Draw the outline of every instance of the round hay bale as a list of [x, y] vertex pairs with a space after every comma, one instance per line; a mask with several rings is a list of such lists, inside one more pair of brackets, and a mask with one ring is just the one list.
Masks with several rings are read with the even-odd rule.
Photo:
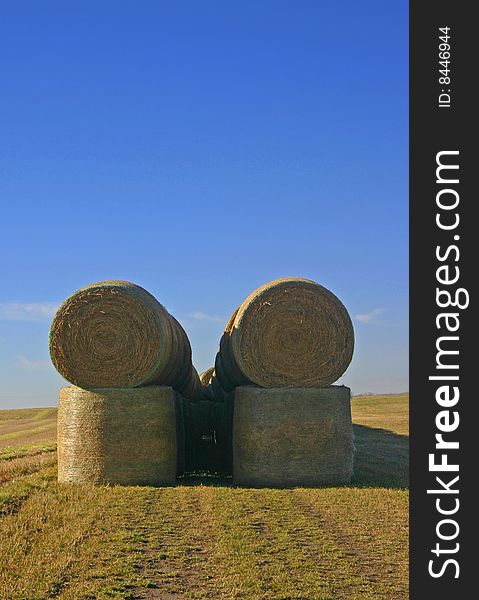
[[227, 392], [222, 388], [215, 373], [211, 380], [210, 386], [212, 395], [215, 402], [223, 402], [225, 397], [227, 396]]
[[191, 365], [188, 378], [183, 379], [181, 384], [178, 388], [178, 392], [187, 398], [195, 402], [201, 400], [203, 393], [203, 388], [199, 379], [198, 373], [195, 368]]
[[61, 305], [53, 319], [50, 331], [49, 345], [52, 362], [61, 375], [70, 382], [85, 389], [108, 388], [112, 387], [125, 388], [155, 385], [170, 385], [176, 389], [191, 378], [191, 348], [186, 334], [181, 326], [152, 295], [138, 285], [125, 281], [104, 281], [86, 286], [73, 294]]
[[230, 334], [231, 354], [239, 370], [248, 381], [263, 387], [293, 386], [298, 387], [317, 387], [326, 386], [337, 380], [344, 373], [352, 358], [354, 343], [354, 333], [352, 323], [348, 313], [341, 301], [331, 292], [315, 282], [300, 278], [284, 278], [265, 284], [252, 293], [241, 305], [236, 315]]
[[215, 376], [223, 390], [227, 392], [234, 390], [235, 386], [234, 382], [230, 380], [223, 367], [222, 356], [220, 352], [218, 352], [215, 358]]
[[76, 385], [86, 389], [109, 387], [135, 387], [152, 384], [164, 377], [171, 359], [174, 336], [171, 317], [157, 300], [141, 287], [126, 281], [104, 281], [87, 286], [74, 293], [58, 309], [51, 326], [49, 343], [52, 362], [63, 377]]
[[225, 378], [229, 384], [228, 392], [240, 385], [246, 385], [251, 383], [245, 375], [243, 374], [238, 366], [234, 357], [231, 345], [231, 331], [225, 330], [220, 340], [220, 345], [218, 354], [221, 358], [221, 368]]
[[188, 359], [189, 340], [186, 346], [185, 339], [186, 334], [180, 325], [173, 316], [169, 315], [171, 320], [172, 328], [172, 348], [175, 349], [171, 353], [162, 375], [162, 385], [178, 385], [189, 373], [191, 362], [191, 353]]
[[208, 386], [210, 383], [215, 371], [214, 367], [212, 367], [207, 370], [201, 373], [199, 376], [201, 383], [204, 387]]
[[203, 394], [203, 387], [200, 380], [197, 370], [193, 366], [192, 370], [193, 388], [191, 400], [196, 401], [201, 401]]
[[170, 315], [178, 341], [178, 347], [177, 352], [173, 354], [173, 359], [176, 363], [176, 367], [171, 378], [171, 384], [175, 388], [175, 384], [190, 380], [191, 379], [192, 363], [192, 352], [190, 343], [187, 335], [185, 331], [178, 321], [174, 317]]
[[211, 381], [214, 374], [214, 367], [211, 368], [201, 373], [199, 376], [202, 387], [202, 399], [211, 401], [215, 400], [214, 396], [214, 392], [211, 386]]
[[239, 310], [239, 306], [231, 315], [224, 329], [224, 332], [220, 339], [219, 350], [222, 365], [226, 378], [233, 384], [233, 388], [242, 385], [246, 385], [251, 383], [240, 370], [235, 360], [231, 346], [231, 336], [234, 326], [235, 320]]
[[233, 424], [233, 482], [238, 485], [261, 487], [281, 487], [339, 485], [349, 483], [352, 475], [353, 457], [353, 435], [350, 406], [350, 389], [342, 386], [315, 388], [281, 388], [267, 389], [250, 386], [235, 389]]
[[209, 386], [203, 387], [201, 399], [207, 401], [215, 402], [214, 392], [213, 391], [210, 385]]
[[61, 389], [59, 400], [58, 423], [58, 481], [65, 483], [101, 483], [131, 485], [175, 485], [178, 466], [184, 461], [182, 430], [178, 430], [179, 411], [173, 390], [168, 387], [147, 387], [132, 389], [111, 388], [87, 391], [70, 385]]

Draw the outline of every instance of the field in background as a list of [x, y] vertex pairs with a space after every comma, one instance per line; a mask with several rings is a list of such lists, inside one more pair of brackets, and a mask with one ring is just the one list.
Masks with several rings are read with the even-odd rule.
[[11, 599], [153, 598], [270, 599], [281, 600], [399, 599], [408, 598], [408, 396], [362, 396], [352, 399], [356, 451], [354, 480], [352, 486], [320, 489], [264, 490], [233, 488], [228, 480], [190, 478], [175, 488], [64, 486], [57, 485], [55, 446], [56, 409], [27, 409], [0, 412], [0, 597]]

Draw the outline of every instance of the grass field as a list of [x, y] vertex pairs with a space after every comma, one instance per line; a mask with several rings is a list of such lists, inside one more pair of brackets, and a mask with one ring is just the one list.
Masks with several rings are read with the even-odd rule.
[[0, 412], [0, 598], [36, 600], [46, 598], [78, 599], [89, 598], [178, 598], [307, 600], [366, 599], [397, 600], [408, 598], [408, 396], [363, 396], [352, 399], [356, 450], [354, 482], [349, 487], [281, 490], [233, 488], [228, 480], [189, 478], [175, 488], [59, 486], [56, 481], [55, 433], [56, 409], [31, 409]]

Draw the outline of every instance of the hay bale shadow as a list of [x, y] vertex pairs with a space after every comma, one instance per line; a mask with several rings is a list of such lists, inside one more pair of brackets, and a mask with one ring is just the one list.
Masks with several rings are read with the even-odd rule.
[[[342, 487], [369, 487], [392, 488], [407, 488], [409, 484], [409, 437], [405, 435], [400, 435], [388, 430], [368, 427], [361, 425], [353, 425], [355, 446], [354, 473], [351, 484]], [[199, 485], [219, 487], [233, 487], [232, 477], [222, 474], [205, 471], [189, 472], [178, 480], [178, 485], [194, 486]]]
[[232, 476], [226, 475], [220, 473], [204, 472], [197, 471], [199, 472], [191, 472], [187, 473], [182, 477], [178, 479], [178, 485], [185, 486], [200, 486], [223, 487], [233, 487]]
[[363, 425], [353, 425], [355, 450], [353, 486], [370, 487], [405, 488], [409, 486], [409, 437], [405, 435], [400, 435], [388, 430], [368, 427]]

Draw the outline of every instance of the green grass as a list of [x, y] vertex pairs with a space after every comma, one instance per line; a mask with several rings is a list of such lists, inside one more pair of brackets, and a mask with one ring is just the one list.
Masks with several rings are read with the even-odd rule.
[[[65, 486], [56, 484], [55, 453], [35, 451], [0, 461], [0, 589], [7, 599], [151, 598], [270, 599], [278, 600], [403, 599], [408, 598], [407, 396], [361, 397], [353, 400], [356, 454], [355, 479], [350, 487], [281, 490], [233, 488], [227, 480], [190, 478], [174, 488]], [[53, 417], [51, 411], [36, 419], [30, 414], [4, 416], [0, 410], [0, 424], [25, 422], [25, 436], [10, 438], [10, 448], [29, 448], [25, 441], [35, 428]], [[53, 443], [46, 436], [43, 443]]]

